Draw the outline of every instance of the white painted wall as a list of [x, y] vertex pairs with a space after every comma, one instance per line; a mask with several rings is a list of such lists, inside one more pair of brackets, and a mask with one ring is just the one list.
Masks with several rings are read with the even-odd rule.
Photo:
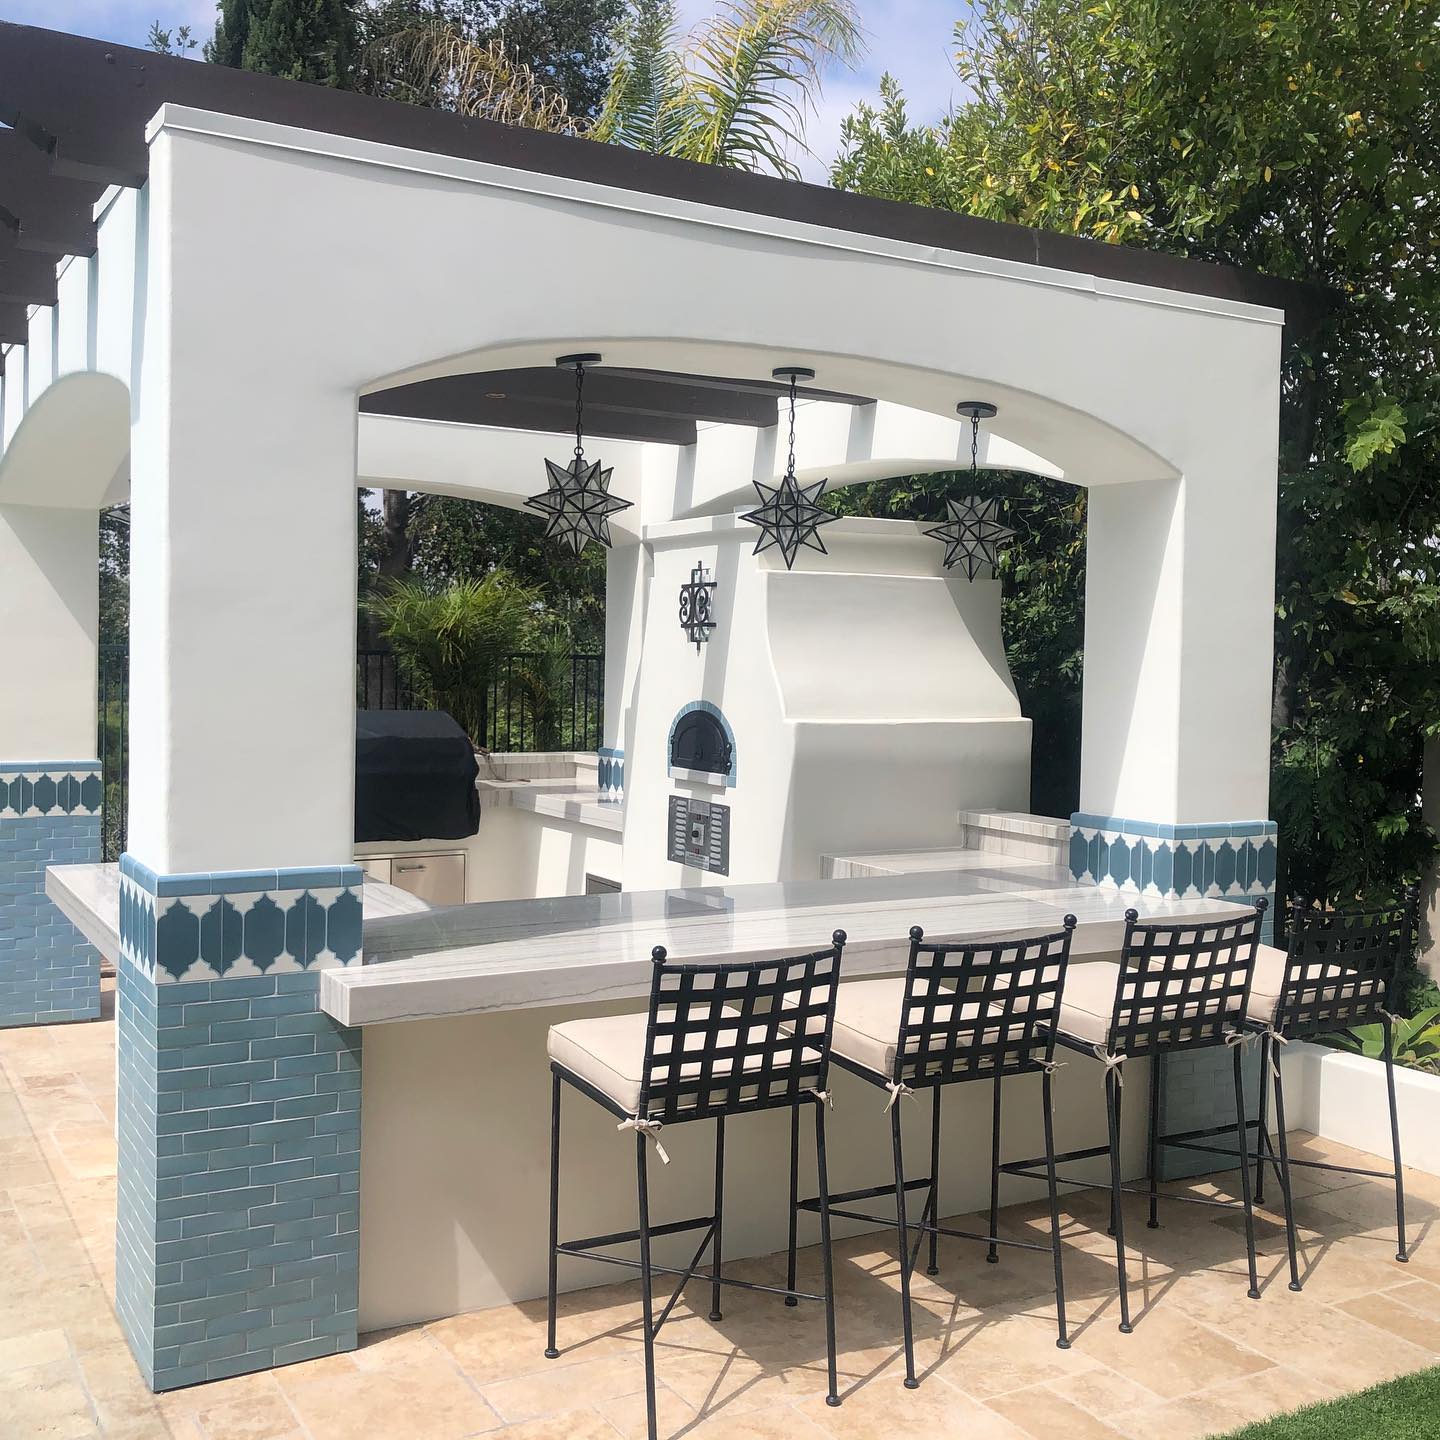
[[0, 684], [0, 761], [73, 761], [94, 758], [96, 748], [98, 609], [98, 523], [93, 512], [0, 504], [0, 639], [4, 677]]
[[[1422, 883], [1422, 911], [1420, 941], [1420, 964], [1433, 976], [1440, 975], [1440, 863]], [[1440, 832], [1440, 736], [1426, 741], [1422, 773], [1424, 820], [1435, 831]]]
[[[1383, 1063], [1314, 1044], [1296, 1043], [1282, 1048], [1282, 1066], [1288, 1127], [1293, 1130], [1304, 1130], [1378, 1157], [1383, 1163], [1374, 1168], [1385, 1169], [1392, 1163], [1385, 1073]], [[1440, 1077], [1397, 1065], [1394, 1072], [1404, 1166], [1440, 1176]]]
[[[668, 799], [675, 793], [731, 807], [730, 882], [819, 877], [821, 854], [849, 849], [960, 843], [959, 809], [1025, 810], [1028, 802], [1030, 724], [1021, 715], [1000, 642], [998, 583], [944, 575], [941, 547], [908, 522], [845, 520], [824, 527], [828, 556], [806, 551], [790, 573], [773, 553], [751, 554], [758, 531], [731, 516], [650, 526], [644, 547], [649, 553], [643, 649], [626, 731], [625, 888], [718, 884], [726, 878], [668, 861]], [[736, 736], [737, 772], [733, 788], [667, 775], [669, 731], [682, 708], [698, 700], [721, 709]], [[698, 559], [717, 580], [715, 633], [698, 654], [678, 625], [678, 593]]]

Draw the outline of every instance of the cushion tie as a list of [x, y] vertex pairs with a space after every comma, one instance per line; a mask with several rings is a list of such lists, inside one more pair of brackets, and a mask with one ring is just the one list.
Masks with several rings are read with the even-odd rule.
[[914, 1092], [912, 1088], [902, 1082], [885, 1082], [885, 1088], [890, 1094], [885, 1106], [886, 1113], [892, 1110], [902, 1096], [913, 1098]]
[[1113, 1072], [1118, 1086], [1123, 1087], [1123, 1072], [1121, 1068], [1127, 1057], [1124, 1053], [1113, 1054], [1101, 1045], [1093, 1045], [1092, 1052], [1096, 1058], [1105, 1066], [1107, 1073]]
[[1225, 1034], [1224, 1043], [1229, 1047], [1239, 1046], [1246, 1049], [1258, 1036], [1253, 1032], [1232, 1029]]
[[[1288, 1038], [1272, 1026], [1265, 1030], [1265, 1039], [1277, 1046], [1289, 1044]], [[1281, 1069], [1278, 1049], [1272, 1049], [1270, 1053], [1271, 1065], [1274, 1074], [1278, 1079], [1281, 1075]]]
[[832, 1091], [826, 1090], [812, 1089], [809, 1093], [813, 1095], [817, 1101], [833, 1111], [834, 1107]]
[[654, 1144], [656, 1152], [663, 1164], [669, 1165], [670, 1158], [659, 1138], [663, 1125], [661, 1121], [639, 1116], [625, 1118], [617, 1127], [618, 1131], [633, 1130], [643, 1136]]
[[1053, 1075], [1055, 1071], [1065, 1066], [1068, 1062], [1051, 1059], [1047, 1059], [1036, 1062], [1046, 1075]]

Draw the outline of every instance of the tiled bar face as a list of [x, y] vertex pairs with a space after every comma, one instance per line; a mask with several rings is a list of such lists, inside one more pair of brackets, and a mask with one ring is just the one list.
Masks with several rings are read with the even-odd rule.
[[98, 761], [52, 763], [7, 763], [0, 766], [0, 1028], [96, 1019], [100, 1012], [100, 957], [45, 894], [45, 868], [51, 864], [96, 863], [100, 861], [103, 787]]
[[121, 960], [118, 983], [118, 1124], [117, 1311], [136, 1357], [151, 1388], [163, 1390], [355, 1348], [358, 1305], [360, 1032], [339, 1026], [317, 1008], [318, 970], [359, 961], [360, 868], [158, 877], [127, 856], [122, 858]]
[[[1070, 870], [1077, 881], [1159, 896], [1200, 896], [1246, 901], [1266, 898], [1272, 906], [1261, 931], [1266, 943], [1272, 938], [1278, 827], [1268, 820], [1172, 825], [1079, 813], [1071, 817]], [[1163, 1067], [1159, 1108], [1162, 1133], [1182, 1133], [1234, 1122], [1232, 1054], [1220, 1047], [1167, 1057]], [[1166, 1180], [1214, 1172], [1218, 1158], [1171, 1148], [1161, 1154], [1161, 1174]], [[1251, 1119], [1258, 1114], [1260, 1075], [1257, 1047], [1250, 1047], [1244, 1061], [1246, 1108]]]
[[598, 761], [598, 785], [602, 800], [618, 803], [623, 800], [624, 790], [624, 753], [621, 749], [610, 747], [602, 747], [597, 751]]

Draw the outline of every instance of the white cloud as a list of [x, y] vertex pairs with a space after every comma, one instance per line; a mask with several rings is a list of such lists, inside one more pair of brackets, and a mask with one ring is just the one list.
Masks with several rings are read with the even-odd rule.
[[207, 39], [213, 30], [216, 10], [215, 0], [6, 0], [4, 18], [13, 22], [38, 25], [130, 45], [144, 47], [152, 22], [172, 30], [182, 24], [189, 24], [199, 40]]

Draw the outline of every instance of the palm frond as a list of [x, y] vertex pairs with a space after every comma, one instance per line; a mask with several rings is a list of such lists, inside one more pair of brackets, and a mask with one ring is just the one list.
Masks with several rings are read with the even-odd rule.
[[471, 40], [452, 26], [438, 21], [410, 26], [386, 36], [367, 47], [366, 58], [395, 98], [497, 121], [557, 133], [577, 134], [584, 127], [569, 111], [565, 96], [547, 87], [531, 69], [509, 55], [500, 36], [482, 44]]
[[724, 0], [714, 16], [695, 31], [683, 71], [682, 92], [677, 101], [678, 152], [694, 160], [793, 177], [799, 173], [790, 154], [805, 149], [805, 126], [820, 93], [825, 72], [835, 63], [853, 64], [862, 50], [861, 34], [852, 0]]
[[639, 0], [616, 29], [612, 43], [613, 65], [607, 92], [590, 137], [653, 153], [672, 153], [677, 127], [675, 105], [681, 91], [683, 69], [675, 50], [676, 12], [673, 0]]

